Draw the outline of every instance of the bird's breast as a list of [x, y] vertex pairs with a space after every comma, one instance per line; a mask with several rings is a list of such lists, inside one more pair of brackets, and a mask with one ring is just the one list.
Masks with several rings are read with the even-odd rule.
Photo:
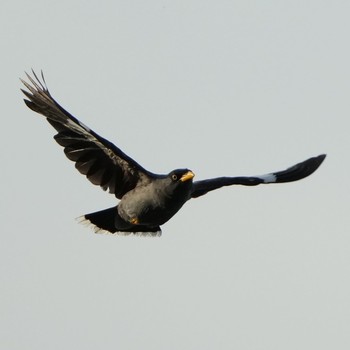
[[126, 221], [132, 223], [136, 223], [139, 225], [148, 225], [152, 226], [161, 225], [168, 221], [171, 217], [175, 215], [178, 211], [189, 198], [189, 194], [185, 192], [174, 195], [170, 195], [163, 193], [159, 190], [155, 190], [152, 188], [137, 188], [127, 193], [121, 200], [118, 206], [118, 214]]

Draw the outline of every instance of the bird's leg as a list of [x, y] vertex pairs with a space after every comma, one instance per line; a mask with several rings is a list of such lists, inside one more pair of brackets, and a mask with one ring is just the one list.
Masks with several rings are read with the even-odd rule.
[[135, 217], [131, 219], [130, 218], [129, 222], [134, 225], [138, 225], [139, 223], [139, 221], [137, 217]]

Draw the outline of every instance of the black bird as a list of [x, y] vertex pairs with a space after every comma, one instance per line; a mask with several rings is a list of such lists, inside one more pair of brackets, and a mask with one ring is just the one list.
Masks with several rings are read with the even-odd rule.
[[34, 111], [45, 116], [50, 124], [56, 129], [57, 133], [54, 137], [58, 144], [64, 147], [64, 152], [70, 160], [75, 162], [75, 167], [95, 185], [101, 186], [103, 190], [107, 190], [121, 201], [114, 207], [82, 216], [81, 221], [93, 225], [95, 232], [103, 232], [126, 235], [132, 234], [154, 236], [158, 236], [162, 233], [160, 226], [168, 221], [189, 199], [199, 197], [211, 191], [225, 186], [236, 185], [254, 186], [259, 184], [280, 183], [296, 181], [309, 176], [318, 168], [325, 158], [324, 154], [309, 159], [282, 171], [275, 172], [260, 176], [240, 177], [223, 177], [193, 182], [194, 173], [188, 169], [176, 169], [165, 175], [155, 174], [145, 169], [113, 144], [97, 134], [74, 117], [57, 103], [48, 90], [43, 74], [40, 80], [33, 70], [33, 78], [27, 74], [30, 83], [21, 80], [29, 91], [22, 90], [28, 99], [24, 99], [27, 106]]

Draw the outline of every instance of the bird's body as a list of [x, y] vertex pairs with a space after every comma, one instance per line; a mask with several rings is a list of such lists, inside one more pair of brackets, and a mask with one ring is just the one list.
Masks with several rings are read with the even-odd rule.
[[113, 194], [120, 200], [117, 206], [82, 216], [82, 221], [93, 225], [95, 232], [106, 232], [120, 234], [135, 234], [156, 236], [161, 234], [161, 226], [174, 216], [189, 199], [199, 197], [211, 191], [225, 186], [236, 185], [254, 186], [261, 184], [290, 182], [299, 180], [312, 174], [324, 160], [325, 155], [314, 157], [293, 166], [285, 170], [258, 176], [222, 177], [199, 181], [193, 181], [194, 173], [188, 169], [177, 169], [166, 175], [158, 175], [148, 171], [110, 142], [101, 137], [74, 117], [64, 109], [53, 99], [46, 86], [43, 74], [41, 82], [33, 71], [34, 79], [27, 74], [30, 84], [22, 80], [28, 91], [22, 90], [26, 96], [25, 102], [30, 109], [45, 116], [50, 124], [56, 129], [57, 133], [54, 138], [62, 146], [67, 157], [75, 163], [75, 167], [94, 184], [99, 186]]
[[[136, 220], [138, 224], [145, 225], [162, 225], [170, 219], [184, 204], [191, 197], [192, 185], [192, 178], [180, 183], [176, 180], [172, 179], [171, 175], [158, 178], [144, 186], [139, 186], [128, 192], [124, 195], [118, 205], [118, 213], [123, 220], [131, 222]], [[184, 174], [188, 174], [189, 170], [184, 170]]]

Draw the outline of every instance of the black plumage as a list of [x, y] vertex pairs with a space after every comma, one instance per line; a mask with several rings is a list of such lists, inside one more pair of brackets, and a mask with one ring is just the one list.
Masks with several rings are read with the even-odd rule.
[[261, 184], [290, 182], [299, 180], [312, 174], [324, 160], [325, 155], [320, 155], [309, 159], [284, 170], [260, 176], [244, 177], [222, 177], [199, 181], [193, 181], [194, 173], [188, 169], [177, 169], [166, 175], [155, 174], [145, 169], [113, 144], [97, 134], [74, 117], [57, 103], [53, 98], [47, 88], [43, 74], [40, 80], [33, 70], [33, 77], [26, 75], [30, 82], [22, 81], [28, 91], [22, 90], [26, 97], [25, 102], [30, 109], [45, 116], [50, 124], [56, 129], [57, 133], [54, 137], [58, 144], [62, 146], [67, 157], [74, 162], [78, 171], [87, 177], [90, 182], [113, 194], [120, 200], [118, 206], [82, 216], [81, 221], [93, 225], [95, 232], [106, 232], [119, 234], [160, 235], [161, 231], [160, 226], [169, 220], [183, 205], [189, 199], [199, 197], [211, 191], [225, 186], [236, 185], [254, 186]]

